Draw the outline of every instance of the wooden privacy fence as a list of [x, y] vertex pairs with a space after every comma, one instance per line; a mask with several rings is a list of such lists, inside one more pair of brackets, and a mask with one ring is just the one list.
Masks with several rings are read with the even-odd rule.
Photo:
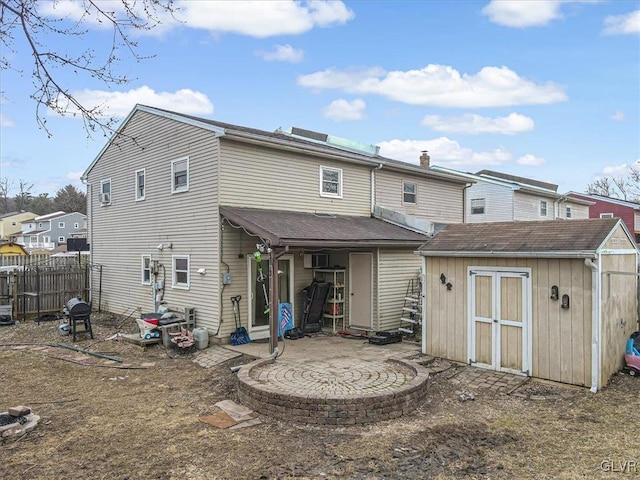
[[47, 267], [40, 266], [19, 268], [8, 272], [0, 272], [0, 304], [11, 304], [13, 308], [13, 314], [16, 319], [28, 315], [47, 313], [59, 313], [70, 298], [80, 295], [84, 299], [89, 299], [89, 265], [81, 266]]

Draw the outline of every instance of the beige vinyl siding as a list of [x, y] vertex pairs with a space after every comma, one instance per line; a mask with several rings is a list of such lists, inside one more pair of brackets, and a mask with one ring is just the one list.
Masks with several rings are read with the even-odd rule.
[[[96, 304], [100, 295], [103, 309], [119, 314], [128, 314], [134, 309], [144, 312], [152, 312], [154, 305], [151, 286], [141, 284], [141, 255], [150, 255], [161, 263], [159, 279], [166, 281], [164, 298], [169, 308], [181, 311], [188, 306], [195, 307], [198, 326], [215, 327], [218, 311], [218, 242], [219, 218], [217, 206], [217, 162], [218, 142], [211, 132], [138, 111], [131, 119], [122, 135], [114, 140], [88, 174], [89, 194], [89, 236], [93, 264], [103, 265], [101, 291], [98, 272], [94, 269], [92, 279], [92, 299]], [[172, 255], [190, 255], [190, 289], [186, 290], [171, 289]], [[171, 160], [189, 156], [189, 191], [171, 195]], [[145, 201], [135, 201], [135, 170], [146, 168]], [[111, 206], [100, 206], [98, 198], [101, 180], [111, 178]], [[156, 247], [161, 243], [172, 243], [172, 248], [158, 251]], [[207, 271], [205, 275], [196, 273], [201, 267]]]
[[411, 279], [417, 284], [421, 267], [421, 257], [413, 253], [413, 250], [384, 250], [380, 249], [378, 257], [378, 276], [379, 280], [377, 288], [378, 308], [378, 329], [384, 331], [394, 330], [400, 327], [400, 321], [408, 284]]
[[[221, 205], [297, 211], [317, 212], [352, 215], [370, 215], [370, 167], [351, 164], [308, 155], [237, 142], [222, 138], [221, 143], [221, 168], [220, 201]], [[342, 169], [342, 198], [320, 197], [320, 166]]]
[[[527, 267], [532, 269], [532, 316], [531, 320], [532, 343], [532, 376], [577, 385], [591, 385], [591, 270], [586, 267], [583, 259], [499, 259], [475, 258], [427, 257], [426, 288], [426, 342], [428, 354], [463, 362], [469, 362], [467, 347], [468, 323], [467, 300], [467, 267], [472, 266], [511, 267]], [[550, 300], [551, 285], [559, 286], [560, 299], [564, 293], [570, 295], [571, 307], [567, 310], [560, 308], [561, 301]], [[453, 287], [449, 292], [440, 282], [439, 277], [443, 272]]]
[[[517, 191], [514, 194], [514, 219], [518, 221], [539, 220], [553, 220], [555, 215], [554, 211], [557, 207], [557, 203], [551, 198], [544, 196], [530, 194]], [[540, 216], [540, 202], [543, 200], [547, 202], [547, 216]], [[564, 208], [563, 203], [560, 208]]]
[[571, 219], [585, 219], [589, 218], [589, 206], [575, 203], [567, 202], [561, 202], [559, 208], [559, 218], [567, 218], [566, 212], [566, 208], [569, 207], [571, 208]]
[[[383, 169], [375, 171], [375, 204], [392, 210], [434, 222], [445, 223], [461, 223], [463, 219], [463, 191], [464, 185], [390, 171]], [[403, 204], [403, 182], [414, 183], [417, 187], [417, 204]]]
[[[465, 223], [476, 223], [506, 221], [512, 221], [514, 213], [513, 211], [514, 193], [510, 187], [479, 181], [466, 189], [465, 198], [465, 209], [466, 213], [465, 218]], [[485, 214], [471, 214], [471, 201], [475, 199], [485, 199]]]
[[636, 247], [631, 241], [622, 227], [618, 226], [609, 237], [605, 243], [602, 249], [609, 250], [632, 249]]

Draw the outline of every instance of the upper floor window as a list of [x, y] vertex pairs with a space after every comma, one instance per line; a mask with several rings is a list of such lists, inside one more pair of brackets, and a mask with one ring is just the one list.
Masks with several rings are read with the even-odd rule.
[[403, 204], [417, 204], [417, 183], [403, 182]]
[[185, 157], [171, 162], [172, 174], [172, 193], [188, 191], [189, 187], [189, 158]]
[[43, 228], [43, 223], [38, 223], [38, 228]]
[[65, 222], [59, 222], [58, 224], [58, 228], [65, 228]]
[[142, 255], [141, 276], [141, 283], [147, 285], [151, 284], [151, 255]]
[[601, 213], [600, 216], [600, 218], [613, 218], [613, 213]]
[[74, 225], [74, 229], [79, 229], [80, 227], [79, 223], [77, 222], [75, 222]]
[[567, 219], [572, 218], [572, 210], [570, 206], [567, 206], [566, 209], [566, 217]]
[[107, 205], [111, 204], [111, 180], [110, 179], [101, 181], [100, 192], [99, 200], [102, 205]]
[[188, 289], [190, 285], [189, 281], [190, 273], [190, 257], [187, 255], [174, 255], [172, 258], [172, 286], [175, 288]]
[[135, 197], [136, 201], [140, 200], [144, 200], [145, 196], [145, 169], [135, 171]]
[[547, 216], [547, 201], [542, 200], [541, 202], [540, 200], [540, 216]]
[[485, 212], [485, 200], [484, 198], [480, 198], [478, 199], [471, 199], [471, 214], [484, 214]]
[[16, 221], [12, 221], [11, 224], [13, 226], [17, 226], [17, 222]]
[[342, 198], [342, 169], [320, 166], [320, 196], [329, 197]]
[[65, 243], [65, 237], [63, 236], [59, 236], [58, 239], [58, 243]]

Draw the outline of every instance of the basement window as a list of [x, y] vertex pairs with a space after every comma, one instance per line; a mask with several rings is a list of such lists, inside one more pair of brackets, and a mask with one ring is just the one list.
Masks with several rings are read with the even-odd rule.
[[481, 198], [477, 199], [471, 199], [471, 214], [484, 214], [485, 212], [485, 198]]

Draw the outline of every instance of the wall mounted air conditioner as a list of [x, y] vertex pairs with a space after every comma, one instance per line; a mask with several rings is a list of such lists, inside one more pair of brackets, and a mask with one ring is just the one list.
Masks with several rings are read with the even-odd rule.
[[100, 203], [103, 204], [109, 204], [110, 202], [110, 194], [108, 193], [101, 193], [99, 197], [100, 199]]

